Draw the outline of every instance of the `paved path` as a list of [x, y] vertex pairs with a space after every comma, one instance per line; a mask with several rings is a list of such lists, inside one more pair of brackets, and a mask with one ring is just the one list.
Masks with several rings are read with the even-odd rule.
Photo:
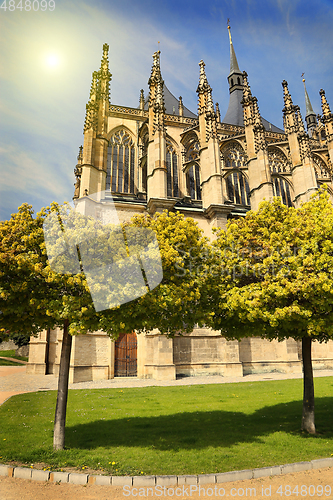
[[[188, 377], [176, 380], [164, 381], [160, 381], [152, 379], [124, 378], [119, 377], [107, 380], [84, 382], [69, 384], [69, 389], [119, 388], [134, 387], [163, 386], [173, 386], [203, 384], [215, 384], [241, 382], [280, 380], [302, 378], [302, 373], [298, 374], [265, 373], [263, 374], [249, 375], [242, 377], [205, 376], [197, 377]], [[26, 366], [0, 366], [0, 405], [12, 395], [20, 393], [33, 392], [40, 390], [57, 390], [58, 380], [54, 375], [26, 375]], [[313, 377], [333, 376], [333, 370], [316, 370]]]

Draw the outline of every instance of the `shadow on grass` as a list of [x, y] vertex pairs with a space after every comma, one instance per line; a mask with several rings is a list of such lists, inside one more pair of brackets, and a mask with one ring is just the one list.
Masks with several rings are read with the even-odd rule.
[[[168, 415], [145, 417], [131, 417], [119, 419], [99, 420], [66, 428], [66, 447], [72, 448], [93, 449], [100, 447], [132, 446], [149, 447], [159, 450], [201, 449], [209, 447], [229, 447], [238, 443], [261, 442], [264, 436], [280, 431], [293, 434], [300, 434], [300, 428], [302, 409], [302, 401], [293, 401], [263, 408], [250, 415], [240, 412], [223, 411], [199, 412], [186, 412]], [[331, 420], [331, 416], [333, 412], [333, 398], [317, 398], [316, 416], [318, 439], [322, 436], [326, 439], [333, 437], [333, 426]], [[304, 433], [304, 438], [310, 437]]]

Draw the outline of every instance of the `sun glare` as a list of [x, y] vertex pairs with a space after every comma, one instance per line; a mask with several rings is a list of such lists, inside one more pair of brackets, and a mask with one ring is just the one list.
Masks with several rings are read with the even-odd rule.
[[55, 54], [49, 54], [46, 58], [46, 63], [48, 67], [54, 68], [59, 65], [59, 57]]

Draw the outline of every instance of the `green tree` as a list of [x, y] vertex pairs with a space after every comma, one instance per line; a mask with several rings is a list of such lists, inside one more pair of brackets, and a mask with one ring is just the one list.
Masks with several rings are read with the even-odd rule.
[[315, 433], [313, 372], [312, 373], [311, 346], [312, 339], [323, 343], [333, 338], [333, 209], [327, 193], [322, 189], [298, 209], [285, 207], [279, 197], [270, 202], [263, 202], [257, 212], [249, 212], [245, 218], [230, 221], [226, 231], [219, 230], [213, 246], [214, 250], [207, 273], [206, 284], [205, 308], [209, 311], [208, 320], [211, 325], [229, 339], [254, 336], [281, 341], [289, 337], [302, 342], [302, 354], [304, 379], [303, 406], [301, 429], [310, 433]]
[[[162, 333], [172, 335], [182, 330], [191, 330], [196, 322], [200, 321], [201, 313], [197, 305], [200, 298], [200, 280], [188, 271], [188, 253], [199, 266], [203, 248], [207, 242], [192, 219], [184, 219], [181, 215], [162, 213], [153, 217], [137, 217], [121, 229], [111, 226], [102, 226], [92, 219], [83, 216], [71, 210], [69, 206], [59, 207], [56, 203], [38, 213], [34, 219], [31, 206], [24, 204], [10, 220], [0, 223], [0, 329], [4, 331], [11, 329], [27, 336], [34, 335], [47, 328], [59, 327], [63, 329], [63, 337], [54, 428], [54, 449], [63, 449], [65, 441], [65, 428], [72, 335], [83, 334], [91, 331], [102, 330], [115, 340], [122, 331], [147, 331], [158, 327]], [[163, 279], [159, 286], [130, 302], [125, 302], [132, 292], [130, 283], [126, 285], [109, 271], [114, 265], [121, 275], [131, 264], [128, 258], [138, 255], [143, 265], [147, 258], [155, 259], [157, 250], [151, 243], [149, 228], [156, 233], [163, 266]], [[111, 305], [123, 300], [123, 304], [96, 311], [90, 292], [95, 297], [107, 297], [107, 303]], [[159, 270], [147, 269], [146, 282]], [[134, 236], [139, 232], [144, 237], [136, 244]], [[146, 242], [146, 250], [142, 252], [142, 244]], [[94, 271], [94, 280], [88, 281]]]
[[98, 326], [98, 320], [92, 306], [91, 299], [83, 273], [74, 275], [55, 273], [51, 268], [47, 259], [44, 238], [43, 224], [47, 216], [59, 208], [54, 203], [51, 208], [43, 209], [34, 218], [31, 206], [24, 204], [19, 209], [18, 213], [12, 215], [11, 220], [0, 223], [0, 328], [4, 331], [14, 331], [27, 338], [31, 335], [36, 335], [43, 330], [57, 326], [63, 328], [64, 332], [59, 375], [58, 392], [54, 428], [54, 448], [59, 449], [64, 447], [66, 410], [68, 387], [68, 379], [72, 334], [83, 333]]

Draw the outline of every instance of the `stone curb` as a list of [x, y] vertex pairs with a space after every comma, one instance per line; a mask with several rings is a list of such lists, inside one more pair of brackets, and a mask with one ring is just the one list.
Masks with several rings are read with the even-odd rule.
[[90, 484], [103, 485], [144, 487], [165, 486], [174, 486], [193, 485], [216, 484], [241, 480], [253, 479], [270, 476], [281, 475], [289, 473], [322, 468], [327, 467], [333, 467], [333, 457], [313, 460], [308, 462], [301, 462], [276, 466], [214, 474], [189, 475], [147, 476], [114, 476], [92, 475], [80, 473], [55, 472], [43, 471], [35, 469], [22, 467], [16, 467], [0, 464], [0, 476], [3, 476], [42, 481], [70, 483], [80, 485]]

